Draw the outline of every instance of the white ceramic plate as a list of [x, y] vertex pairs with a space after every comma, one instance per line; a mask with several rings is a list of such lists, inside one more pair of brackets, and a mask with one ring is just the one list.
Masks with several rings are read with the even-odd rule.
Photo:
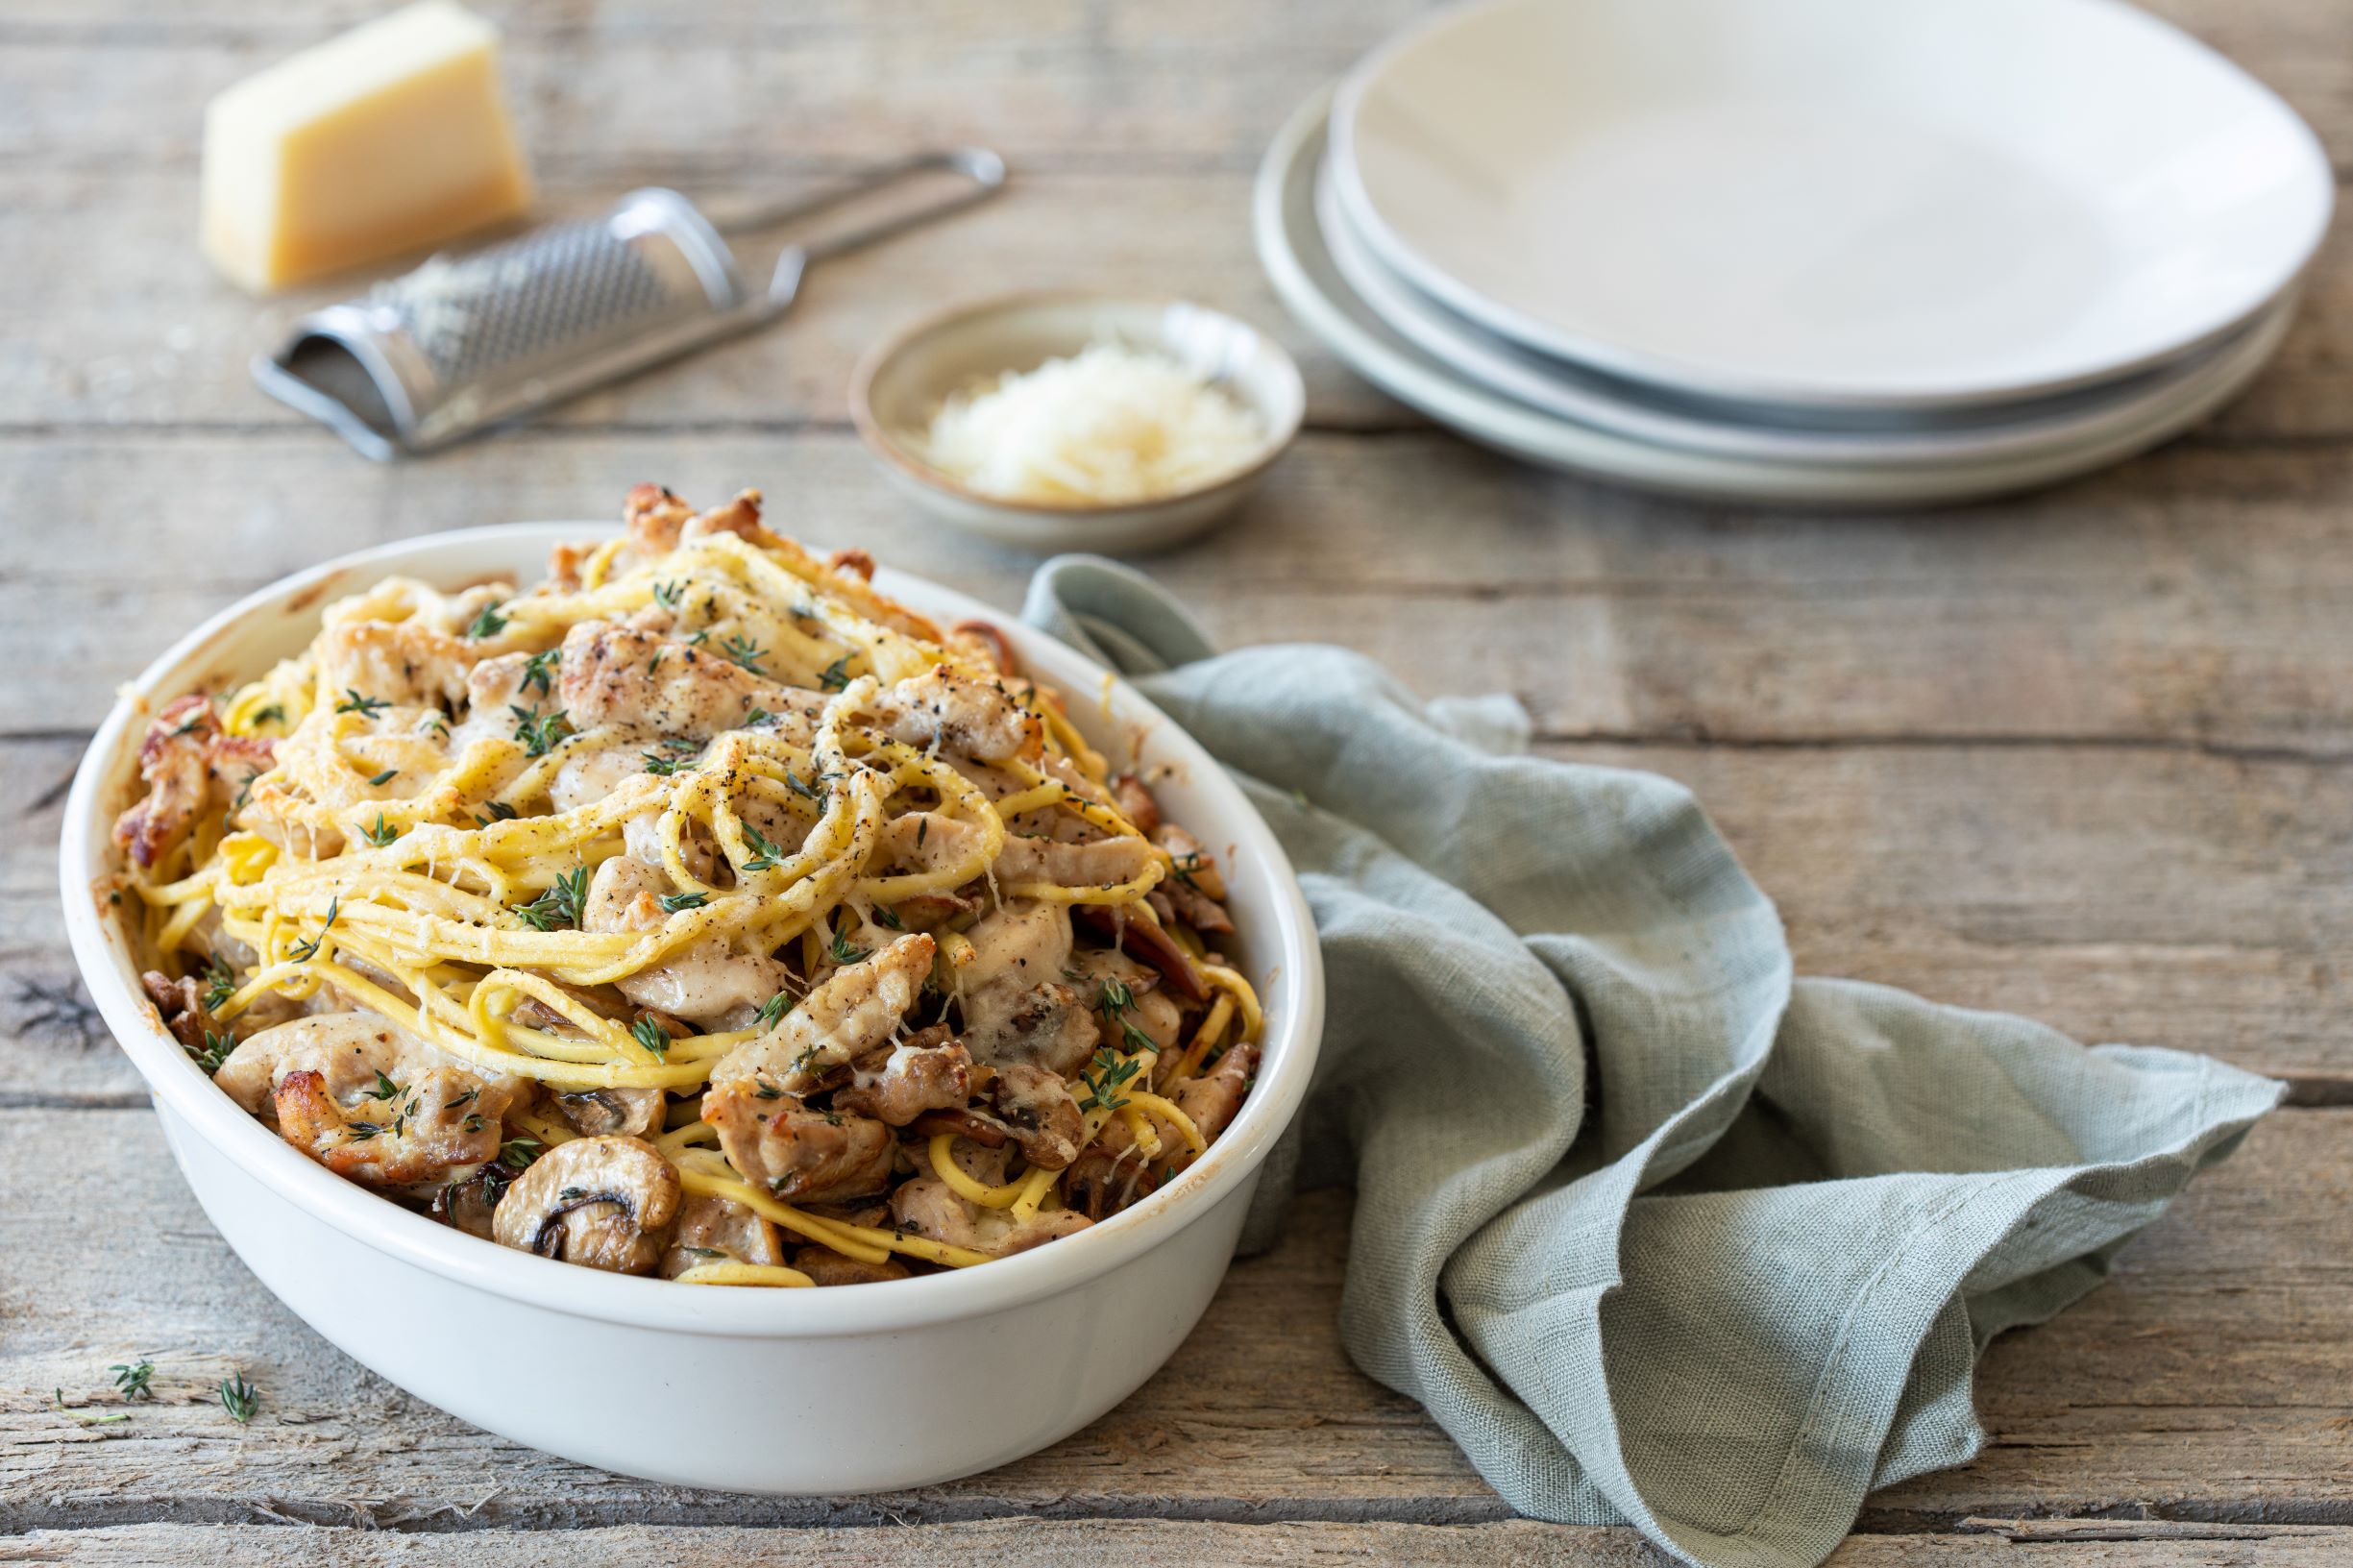
[[666, 1482], [753, 1491], [830, 1494], [928, 1484], [1019, 1458], [1094, 1419], [1152, 1374], [1185, 1337], [1223, 1277], [1262, 1162], [1303, 1098], [1322, 1027], [1322, 974], [1311, 919], [1280, 845], [1221, 767], [1139, 694], [1068, 649], [956, 593], [885, 570], [876, 586], [938, 617], [986, 616], [1004, 627], [1023, 663], [1072, 694], [1071, 720], [1115, 755], [1137, 744], [1169, 815], [1224, 854], [1241, 962], [1265, 1002], [1265, 1056], [1238, 1118], [1194, 1168], [1140, 1204], [1072, 1237], [972, 1269], [822, 1291], [698, 1287], [568, 1265], [463, 1235], [331, 1174], [240, 1110], [188, 1060], [138, 992], [138, 964], [94, 882], [112, 863], [110, 823], [132, 791], [146, 717], [170, 697], [256, 675], [309, 641], [321, 601], [402, 574], [449, 589], [500, 576], [535, 580], [555, 542], [610, 534], [612, 525], [542, 523], [429, 535], [334, 560], [263, 589], [188, 633], [123, 692], [78, 769], [66, 808], [60, 860], [66, 930], [91, 997], [153, 1094], [169, 1145], [207, 1216], [268, 1288], [328, 1339], [399, 1386], [492, 1433], [586, 1463]]
[[1334, 115], [1339, 195], [1385, 260], [1452, 308], [1533, 348], [1624, 375], [1727, 397], [1858, 406], [1963, 404], [2050, 393], [2164, 361], [2243, 323], [2293, 282], [2325, 230], [2335, 192], [2328, 159], [2311, 131], [2267, 88], [2184, 34], [2115, 0], [1496, 0], [1444, 13], [1374, 53], [1348, 77]]
[[1278, 135], [1262, 163], [1254, 193], [1254, 233], [1259, 255], [1278, 294], [1302, 324], [1356, 370], [1386, 392], [1476, 441], [1534, 463], [1665, 493], [1710, 500], [1786, 505], [1835, 506], [1912, 505], [1957, 502], [2032, 488], [2114, 463], [2194, 425], [2243, 387], [2274, 352], [2290, 319], [2284, 310], [2210, 366], [2208, 373], [2138, 426], [2096, 443], [2037, 456], [1896, 468], [1770, 462], [1685, 451], [1628, 437], [1551, 415], [1475, 381], [1404, 339], [1348, 287], [1335, 266], [1315, 219], [1313, 197], [1331, 98], [1328, 89], [1303, 107]]
[[2163, 366], [2115, 382], [2010, 404], [1936, 413], [1884, 413], [1836, 424], [1810, 420], [1785, 407], [1670, 397], [1645, 383], [1609, 377], [1526, 350], [1452, 312], [1391, 271], [1355, 229], [1336, 194], [1328, 148], [1314, 194], [1317, 224], [1338, 273], [1351, 289], [1400, 335], [1466, 378], [1561, 418], [1637, 439], [1690, 451], [1770, 461], [1849, 465], [1904, 465], [2035, 455], [2093, 443], [2137, 427], [2180, 397], [2182, 386], [2209, 373], [2210, 363], [2289, 306], [2282, 301], [2214, 343]]

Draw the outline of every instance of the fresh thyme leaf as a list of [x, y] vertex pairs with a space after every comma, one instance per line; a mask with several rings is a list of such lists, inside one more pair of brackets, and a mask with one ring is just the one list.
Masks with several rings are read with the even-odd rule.
[[109, 1369], [115, 1374], [115, 1385], [126, 1399], [151, 1400], [155, 1397], [150, 1383], [156, 1367], [151, 1360], [142, 1359], [135, 1363], [115, 1363]]
[[484, 811], [474, 815], [474, 820], [482, 826], [487, 826], [494, 822], [516, 819], [519, 814], [516, 808], [502, 801], [492, 800], [485, 803]]
[[201, 972], [206, 983], [202, 1004], [208, 1012], [217, 1012], [236, 988], [234, 971], [225, 961], [216, 957], [209, 960]]
[[707, 894], [701, 892], [688, 892], [678, 894], [661, 895], [657, 901], [666, 913], [675, 913], [701, 907], [707, 902]]
[[371, 787], [381, 787], [398, 776], [400, 770], [396, 769], [390, 769], [372, 776], [368, 781]]
[[257, 725], [273, 723], [283, 723], [286, 717], [283, 704], [272, 703], [255, 712], [251, 717], [250, 723]]
[[916, 846], [919, 850], [922, 847], [928, 832], [929, 815], [925, 814], [919, 820], [919, 827], [916, 842]]
[[487, 1123], [485, 1117], [478, 1114], [469, 1114], [463, 1119], [461, 1124], [463, 1132], [472, 1133], [480, 1131]]
[[665, 655], [666, 649], [657, 649], [655, 652], [650, 656], [647, 668], [649, 675], [656, 674]]
[[526, 662], [517, 691], [527, 691], [535, 687], [544, 696], [552, 696], [551, 672], [560, 660], [560, 649], [550, 649], [529, 655]]
[[759, 662], [769, 652], [747, 635], [738, 634], [728, 637], [721, 647], [727, 657], [740, 666], [756, 674], [766, 674]]
[[218, 1033], [208, 1029], [202, 1032], [205, 1044], [203, 1050], [190, 1052], [191, 1057], [208, 1076], [214, 1076], [238, 1044], [233, 1033]]
[[516, 914], [537, 930], [545, 932], [562, 926], [577, 926], [580, 921], [589, 875], [587, 868], [583, 866], [558, 876], [553, 883], [535, 899], [515, 909]]
[[241, 1425], [249, 1424], [258, 1408], [260, 1392], [239, 1373], [231, 1379], [223, 1380], [219, 1388], [221, 1402], [226, 1411]]
[[1123, 1036], [1132, 1051], [1158, 1051], [1160, 1047], [1157, 1041], [1131, 1022], [1123, 1022]]
[[846, 688], [849, 681], [847, 667], [851, 654], [844, 654], [820, 673], [819, 679], [821, 687], [826, 690], [838, 691]]
[[753, 706], [745, 718], [743, 727], [757, 727], [770, 722], [772, 717], [765, 708]]
[[1105, 1014], [1115, 1017], [1132, 1007], [1134, 999], [1131, 988], [1122, 980], [1112, 976], [1102, 981], [1098, 992], [1097, 1008]]
[[337, 703], [334, 711], [339, 714], [349, 712], [356, 712], [365, 717], [371, 717], [392, 705], [389, 700], [361, 695], [356, 689], [346, 688], [345, 699]]
[[648, 772], [657, 776], [670, 776], [683, 771], [692, 771], [699, 760], [699, 756], [677, 756], [650, 751], [641, 753]]
[[478, 1087], [446, 1100], [443, 1109], [454, 1109], [472, 1103], [478, 1097]]
[[868, 955], [867, 950], [853, 946], [848, 943], [845, 934], [837, 931], [832, 936], [829, 951], [834, 962], [840, 966], [848, 966], [864, 960]]
[[641, 1045], [654, 1054], [665, 1058], [672, 1043], [672, 1038], [659, 1022], [651, 1017], [640, 1016], [632, 1025], [631, 1034]]
[[711, 632], [708, 627], [699, 629], [684, 640], [689, 647], [699, 647], [707, 643]]
[[536, 758], [546, 754], [572, 733], [571, 723], [562, 712], [544, 713], [535, 708], [527, 710], [518, 705], [510, 704], [510, 711], [518, 721], [513, 739], [526, 746], [527, 757]]
[[903, 931], [906, 927], [891, 907], [877, 905], [872, 911], [874, 921], [893, 931]]
[[363, 1091], [364, 1097], [384, 1101], [389, 1101], [399, 1097], [403, 1091], [402, 1087], [394, 1082], [380, 1068], [376, 1073], [376, 1086]]
[[812, 801], [822, 802], [827, 795], [811, 783], [803, 780], [789, 767], [785, 771], [785, 779], [788, 787], [796, 793]]
[[674, 609], [677, 608], [685, 583], [681, 581], [655, 582], [652, 587], [652, 597], [664, 607]]
[[384, 1130], [380, 1124], [363, 1120], [355, 1120], [346, 1124], [353, 1135], [354, 1141], [364, 1141], [380, 1134]]
[[1140, 1069], [1140, 1062], [1133, 1058], [1122, 1058], [1108, 1049], [1098, 1049], [1091, 1060], [1091, 1069], [1082, 1076], [1090, 1093], [1078, 1102], [1081, 1111], [1093, 1110], [1115, 1111], [1128, 1103], [1123, 1090]]
[[780, 989], [761, 1006], [758, 1017], [763, 1029], [772, 1028], [785, 1014], [791, 1011], [794, 1004], [789, 992]]
[[755, 853], [741, 869], [746, 871], [771, 870], [780, 865], [786, 854], [782, 847], [768, 838], [756, 827], [747, 821], [742, 824], [745, 837]]
[[519, 1172], [527, 1169], [545, 1147], [539, 1140], [527, 1138], [517, 1138], [504, 1142], [502, 1146], [496, 1163], [509, 1170]]
[[298, 962], [306, 962], [317, 955], [324, 942], [327, 932], [332, 929], [339, 916], [339, 895], [331, 895], [330, 909], [318, 937], [296, 943], [289, 950], [291, 956]]
[[373, 826], [362, 830], [363, 835], [371, 845], [380, 847], [388, 845], [401, 836], [400, 830], [389, 825], [382, 812], [380, 809]]
[[468, 639], [482, 640], [497, 636], [509, 623], [509, 619], [498, 613], [498, 606], [485, 604], [464, 634]]

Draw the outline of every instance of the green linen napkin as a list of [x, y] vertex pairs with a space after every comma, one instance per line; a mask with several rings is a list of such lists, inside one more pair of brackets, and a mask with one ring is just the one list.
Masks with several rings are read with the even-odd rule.
[[1293, 858], [1316, 919], [1327, 968], [1330, 1021], [1309, 1108], [1262, 1188], [1262, 1219], [1297, 1186], [1344, 1180], [1358, 1188], [1340, 1330], [1360, 1368], [1423, 1403], [1515, 1509], [1553, 1521], [1631, 1524], [1686, 1563], [1780, 1568], [1819, 1563], [1842, 1540], [1870, 1489], [1972, 1458], [1985, 1440], [1971, 1401], [1973, 1360], [1993, 1334], [2046, 1318], [2096, 1286], [2118, 1248], [2278, 1099], [2280, 1086], [2197, 1055], [2131, 1046], [2084, 1047], [2023, 1018], [1937, 1005], [1878, 986], [1795, 977], [1777, 914], [1683, 788], [1657, 775], [1529, 758], [1525, 715], [1511, 699], [1424, 704], [1365, 659], [1328, 646], [1258, 647], [1222, 654], [1150, 579], [1107, 560], [1061, 556], [1033, 580], [1026, 618], [1120, 668], [1238, 776]]

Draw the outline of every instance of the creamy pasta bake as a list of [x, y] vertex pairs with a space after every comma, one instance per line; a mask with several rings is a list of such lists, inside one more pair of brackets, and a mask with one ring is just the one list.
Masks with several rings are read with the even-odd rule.
[[138, 760], [144, 793], [116, 821], [123, 896], [151, 965], [144, 986], [162, 1021], [224, 1092], [326, 1168], [477, 1237], [585, 1266], [709, 1285], [825, 1286], [975, 1264], [1079, 1232], [1177, 1178], [1231, 1122], [1252, 1084], [1262, 1021], [1253, 989], [1219, 953], [1231, 926], [1214, 857], [1157, 809], [1148, 779], [1114, 770], [986, 623], [943, 627], [876, 592], [862, 552], [818, 558], [762, 525], [757, 492], [700, 514], [659, 486], [636, 489], [619, 538], [559, 549], [536, 587], [491, 582], [450, 593], [399, 577], [326, 606], [309, 648], [237, 691], [182, 696], [155, 714]]

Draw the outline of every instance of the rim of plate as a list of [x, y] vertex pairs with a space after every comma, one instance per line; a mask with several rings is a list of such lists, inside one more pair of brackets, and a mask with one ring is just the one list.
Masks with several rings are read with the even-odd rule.
[[1749, 376], [1570, 331], [1477, 290], [1427, 257], [1383, 217], [1364, 184], [1355, 151], [1357, 115], [1365, 96], [1386, 66], [1439, 34], [1473, 23], [1484, 14], [1545, 0], [1473, 0], [1447, 8], [1406, 28], [1365, 55], [1335, 86], [1331, 119], [1332, 161], [1339, 199], [1363, 238], [1402, 276], [1454, 311], [1532, 350], [1671, 390], [1731, 400], [1851, 411], [1956, 409], [2064, 393], [2130, 376], [2200, 350], [2250, 323], [2267, 306], [2294, 294], [2329, 229], [2335, 204], [2335, 168], [2313, 128], [2266, 83], [2190, 34], [2121, 0], [2042, 0], [2099, 13], [2117, 24], [2158, 33], [2276, 109], [2301, 143], [2312, 208], [2291, 262], [2262, 284], [2243, 288], [2230, 306], [2185, 322], [2178, 331], [2150, 342], [2132, 355], [2024, 381], [1900, 390]]
[[541, 1258], [462, 1234], [334, 1175], [298, 1152], [220, 1091], [161, 1029], [129, 974], [134, 957], [92, 894], [108, 866], [106, 807], [125, 781], [154, 699], [179, 695], [230, 628], [263, 613], [306, 614], [332, 589], [352, 590], [403, 570], [451, 586], [541, 557], [553, 543], [616, 533], [613, 523], [541, 521], [445, 531], [371, 548], [318, 564], [249, 594], [180, 638], [121, 691], [76, 771], [64, 814], [60, 858], [61, 890], [70, 947], [101, 1014], [155, 1097], [222, 1156], [350, 1238], [457, 1284], [576, 1317], [701, 1335], [791, 1338], [894, 1332], [1016, 1308], [1108, 1274], [1199, 1218], [1255, 1171], [1298, 1111], [1319, 1048], [1324, 1010], [1320, 952], [1299, 881], [1273, 832], [1214, 758], [1134, 688], [1062, 642], [949, 588], [885, 568], [876, 585], [932, 613], [982, 616], [1003, 625], [1024, 657], [1073, 690], [1105, 690], [1119, 727], [1140, 726], [1219, 802], [1238, 860], [1264, 882], [1275, 928], [1265, 938], [1274, 971], [1265, 1063], [1236, 1121], [1186, 1175], [1122, 1213], [1043, 1247], [973, 1267], [842, 1290], [723, 1289], [608, 1273]]
[[2180, 387], [2202, 375], [2241, 338], [2259, 331], [2267, 313], [2286, 309], [2288, 301], [2273, 301], [2253, 318], [2177, 360], [2120, 382], [2033, 402], [2013, 418], [1939, 429], [1806, 429], [1796, 426], [1740, 422], [1728, 404], [1720, 419], [1696, 406], [1688, 411], [1644, 400], [1649, 387], [1574, 365], [1495, 336], [1417, 289], [1376, 256], [1339, 197], [1328, 145], [1315, 175], [1315, 213], [1321, 237], [1340, 279], [1362, 302], [1414, 347], [1472, 380], [1556, 416], [1660, 445], [1763, 461], [1868, 466], [1896, 466], [2041, 454], [2131, 429], [2180, 396]]
[[[2235, 394], [2261, 369], [2284, 334], [2292, 312], [2283, 311], [2213, 369], [2214, 380], [2165, 419], [2098, 445], [2025, 462], [2013, 459], [1906, 469], [1849, 469], [1826, 465], [1776, 464], [1666, 448], [1559, 419], [1461, 378], [1400, 337], [1360, 300], [1334, 297], [1313, 272], [1323, 242], [1311, 217], [1312, 176], [1336, 84], [1310, 97], [1279, 132], [1261, 163], [1253, 193], [1253, 240], [1271, 282], [1293, 315], [1350, 366], [1391, 395], [1475, 441], [1539, 464], [1659, 493], [1710, 501], [1794, 506], [1863, 507], [1956, 503], [2047, 484], [2121, 460], [2186, 428]], [[1294, 226], [1293, 207], [1306, 221]], [[1334, 273], [1328, 254], [1320, 265]]]

